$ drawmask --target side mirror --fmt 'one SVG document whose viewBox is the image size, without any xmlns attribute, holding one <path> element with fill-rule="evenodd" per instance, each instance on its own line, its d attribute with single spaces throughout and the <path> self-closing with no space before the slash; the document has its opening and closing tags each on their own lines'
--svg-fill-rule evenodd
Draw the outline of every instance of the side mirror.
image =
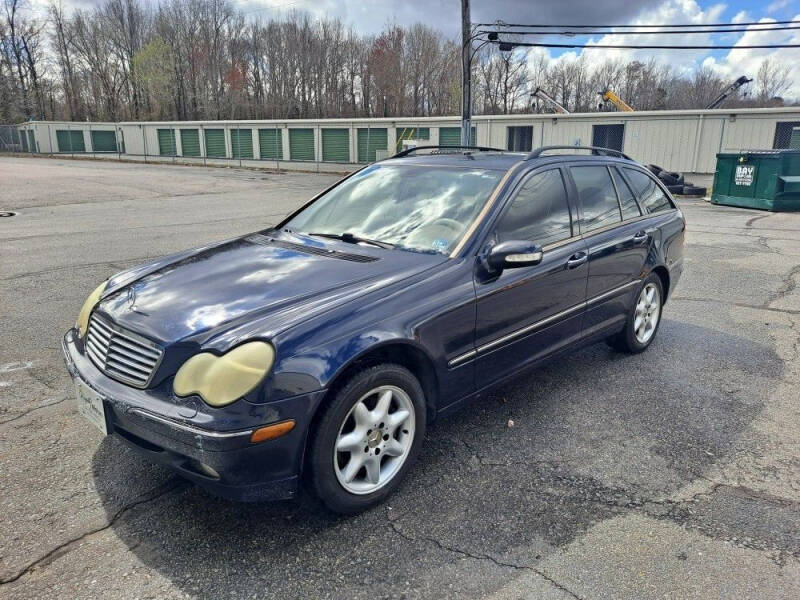
<svg viewBox="0 0 800 600">
<path fill-rule="evenodd" d="M 510 268 L 516 268 L 537 265 L 542 261 L 543 255 L 543 251 L 540 245 L 527 241 L 520 241 L 510 240 L 495 245 L 489 249 L 485 259 L 486 264 L 492 272 L 498 272 Z"/>
</svg>

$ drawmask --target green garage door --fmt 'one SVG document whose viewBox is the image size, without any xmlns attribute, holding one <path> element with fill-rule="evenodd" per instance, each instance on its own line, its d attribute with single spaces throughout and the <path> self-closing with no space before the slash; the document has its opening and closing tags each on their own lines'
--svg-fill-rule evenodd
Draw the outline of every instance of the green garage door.
<svg viewBox="0 0 800 600">
<path fill-rule="evenodd" d="M 337 162 L 346 163 L 350 161 L 349 142 L 349 129 L 322 129 L 322 160 L 328 162 Z"/>
<path fill-rule="evenodd" d="M 290 160 L 300 160 L 311 161 L 315 160 L 314 134 L 314 130 L 309 128 L 307 129 L 289 129 L 290 145 Z"/>
<path fill-rule="evenodd" d="M 443 127 L 439 129 L 439 146 L 457 146 L 461 145 L 461 131 L 460 127 Z M 475 146 L 476 144 L 476 128 L 473 126 L 470 131 L 470 145 Z"/>
<path fill-rule="evenodd" d="M 206 154 L 208 157 L 219 158 L 226 158 L 226 153 L 224 131 L 223 129 L 206 129 L 205 132 L 206 150 Z"/>
<path fill-rule="evenodd" d="M 259 141 L 260 159 L 283 160 L 282 141 L 282 135 L 280 129 L 259 129 Z"/>
<path fill-rule="evenodd" d="M 91 136 L 92 148 L 94 152 L 117 152 L 116 136 L 114 131 L 92 131 Z"/>
<path fill-rule="evenodd" d="M 232 154 L 233 158 L 253 159 L 252 129 L 231 129 L 230 133 Z"/>
<path fill-rule="evenodd" d="M 358 162 L 363 163 L 368 162 L 372 162 L 376 160 L 376 150 L 388 150 L 388 133 L 386 128 L 358 128 Z"/>
<path fill-rule="evenodd" d="M 159 150 L 159 154 L 163 156 L 176 156 L 176 150 L 175 133 L 173 129 L 158 129 L 157 133 Z"/>
<path fill-rule="evenodd" d="M 19 131 L 18 133 L 23 152 L 28 152 L 28 139 L 26 133 L 26 131 Z"/>
<path fill-rule="evenodd" d="M 34 131 L 29 129 L 28 133 L 29 141 L 29 148 L 31 152 L 37 152 L 37 148 L 36 147 Z"/>
<path fill-rule="evenodd" d="M 182 156 L 187 157 L 201 157 L 201 150 L 199 136 L 199 131 L 196 129 L 180 129 L 180 135 L 182 150 Z"/>
<path fill-rule="evenodd" d="M 60 152 L 85 152 L 85 146 L 83 133 L 82 131 L 60 130 L 56 130 L 56 135 L 58 150 Z"/>
</svg>

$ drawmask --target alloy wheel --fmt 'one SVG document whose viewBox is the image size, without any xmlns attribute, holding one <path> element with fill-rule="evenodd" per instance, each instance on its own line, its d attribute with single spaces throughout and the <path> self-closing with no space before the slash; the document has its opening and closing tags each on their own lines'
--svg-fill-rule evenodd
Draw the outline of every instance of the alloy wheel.
<svg viewBox="0 0 800 600">
<path fill-rule="evenodd" d="M 400 388 L 392 385 L 383 385 L 370 390 L 357 401 L 348 413 L 340 427 L 333 453 L 334 469 L 339 483 L 349 492 L 360 495 L 372 493 L 386 485 L 399 471 L 408 456 L 415 435 L 415 416 L 413 404 L 408 394 Z"/>
<path fill-rule="evenodd" d="M 649 282 L 642 290 L 640 294 L 635 308 L 633 328 L 636 339 L 640 344 L 647 344 L 654 334 L 660 318 L 660 294 L 658 288 L 655 283 Z"/>
</svg>

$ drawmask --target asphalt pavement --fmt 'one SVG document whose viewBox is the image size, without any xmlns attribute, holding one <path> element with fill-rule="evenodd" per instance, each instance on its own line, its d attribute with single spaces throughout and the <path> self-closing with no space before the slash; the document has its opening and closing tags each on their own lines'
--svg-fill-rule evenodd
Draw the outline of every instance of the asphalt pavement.
<svg viewBox="0 0 800 600">
<path fill-rule="evenodd" d="M 553 361 L 429 428 L 420 460 L 399 491 L 384 504 L 356 517 L 334 517 L 308 496 L 279 504 L 236 504 L 215 498 L 133 453 L 114 437 L 104 438 L 78 414 L 60 351 L 60 337 L 73 322 L 87 294 L 109 275 L 150 258 L 267 227 L 337 178 L 329 175 L 56 159 L 0 157 L 0 209 L 18 213 L 0 220 L 0 512 L 0 596 L 4 598 L 484 598 L 500 599 L 701 598 L 798 598 L 800 594 L 800 216 L 713 206 L 700 199 L 679 202 L 688 222 L 685 274 L 666 306 L 659 336 L 646 353 L 627 357 L 600 343 Z"/>
</svg>

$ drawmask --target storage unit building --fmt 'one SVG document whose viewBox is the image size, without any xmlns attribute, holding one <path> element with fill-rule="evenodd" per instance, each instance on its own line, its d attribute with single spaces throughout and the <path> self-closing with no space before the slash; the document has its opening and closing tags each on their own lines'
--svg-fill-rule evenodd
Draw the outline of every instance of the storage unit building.
<svg viewBox="0 0 800 600">
<path fill-rule="evenodd" d="M 27 138 L 26 145 L 43 153 L 110 152 L 89 133 L 96 130 L 116 131 L 118 151 L 114 156 L 173 161 L 175 155 L 195 158 L 203 155 L 220 163 L 227 161 L 275 161 L 280 168 L 309 169 L 308 162 L 315 162 L 314 170 L 342 172 L 401 150 L 406 139 L 424 145 L 460 145 L 460 120 L 458 116 L 443 117 L 364 118 L 231 121 L 86 123 L 70 122 L 30 122 L 20 125 L 18 129 L 35 133 L 35 146 Z M 473 116 L 471 144 L 526 152 L 543 145 L 590 145 L 594 143 L 618 148 L 640 162 L 660 165 L 666 170 L 692 174 L 691 181 L 707 186 L 715 169 L 717 153 L 789 148 L 800 143 L 800 107 L 763 109 L 736 109 L 546 114 L 484 115 Z"/>
</svg>

